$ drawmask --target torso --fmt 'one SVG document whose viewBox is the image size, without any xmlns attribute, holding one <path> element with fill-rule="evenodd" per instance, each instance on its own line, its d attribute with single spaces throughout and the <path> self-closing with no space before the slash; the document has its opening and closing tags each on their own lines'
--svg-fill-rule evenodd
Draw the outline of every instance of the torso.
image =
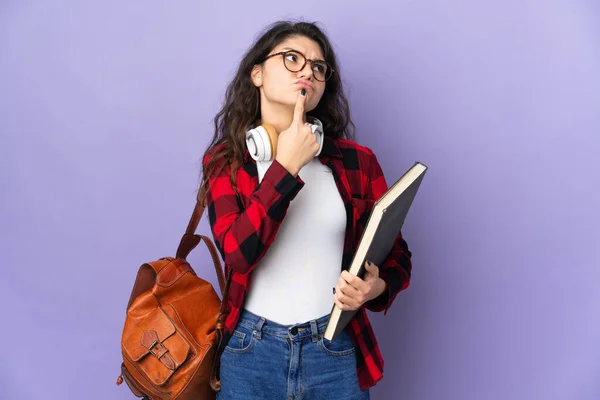
<svg viewBox="0 0 600 400">
<path fill-rule="evenodd" d="M 333 303 L 332 288 L 336 285 L 341 269 L 346 223 L 346 212 L 330 168 L 315 158 L 300 170 L 299 175 L 306 185 L 291 203 L 273 244 L 258 264 L 253 273 L 251 286 L 246 299 L 245 308 L 254 313 L 281 324 L 289 325 L 318 318 L 330 313 Z M 257 166 L 259 183 L 271 162 L 258 161 Z"/>
</svg>

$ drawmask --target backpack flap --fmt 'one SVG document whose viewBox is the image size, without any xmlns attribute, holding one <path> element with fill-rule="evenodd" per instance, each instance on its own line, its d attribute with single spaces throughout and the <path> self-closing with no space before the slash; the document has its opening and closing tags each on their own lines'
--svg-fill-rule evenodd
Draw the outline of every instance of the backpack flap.
<svg viewBox="0 0 600 400">
<path fill-rule="evenodd" d="M 147 379 L 156 385 L 163 385 L 183 363 L 188 357 L 190 350 L 190 345 L 176 330 L 174 325 L 165 313 L 158 307 L 138 320 L 125 327 L 126 331 L 123 342 L 123 350 L 130 360 L 136 364 L 141 372 L 146 375 Z"/>
</svg>

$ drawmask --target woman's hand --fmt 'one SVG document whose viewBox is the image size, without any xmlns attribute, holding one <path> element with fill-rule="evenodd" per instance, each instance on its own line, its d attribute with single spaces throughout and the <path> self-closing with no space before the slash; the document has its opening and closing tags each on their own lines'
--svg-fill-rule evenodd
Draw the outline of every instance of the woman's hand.
<svg viewBox="0 0 600 400">
<path fill-rule="evenodd" d="M 345 311 L 350 310 L 356 310 L 366 302 L 375 298 L 385 292 L 386 284 L 379 276 L 379 267 L 366 261 L 365 263 L 366 271 L 364 276 L 364 280 L 345 271 L 342 272 L 334 289 L 334 303 L 341 309 Z"/>
<path fill-rule="evenodd" d="M 293 175 L 297 176 L 302 167 L 308 163 L 315 157 L 319 150 L 319 144 L 315 135 L 312 131 L 311 127 L 304 124 L 304 105 L 306 97 L 306 92 L 304 88 L 298 96 L 294 112 L 293 120 L 290 127 L 279 134 L 277 141 L 276 160 Z"/>
</svg>

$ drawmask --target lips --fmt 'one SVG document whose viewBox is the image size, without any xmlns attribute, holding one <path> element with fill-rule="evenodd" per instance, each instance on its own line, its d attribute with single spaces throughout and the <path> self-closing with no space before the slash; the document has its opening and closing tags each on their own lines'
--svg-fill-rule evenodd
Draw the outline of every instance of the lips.
<svg viewBox="0 0 600 400">
<path fill-rule="evenodd" d="M 295 83 L 297 84 L 303 88 L 308 89 L 306 90 L 314 91 L 314 87 L 311 83 L 307 81 L 300 80 Z"/>
</svg>

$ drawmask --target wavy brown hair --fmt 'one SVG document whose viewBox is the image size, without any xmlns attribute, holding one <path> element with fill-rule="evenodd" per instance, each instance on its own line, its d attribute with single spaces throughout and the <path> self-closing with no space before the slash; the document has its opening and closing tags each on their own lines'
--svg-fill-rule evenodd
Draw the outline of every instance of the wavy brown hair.
<svg viewBox="0 0 600 400">
<path fill-rule="evenodd" d="M 308 115 L 319 119 L 323 124 L 325 135 L 334 139 L 341 138 L 351 139 L 354 135 L 354 125 L 351 120 L 348 102 L 343 89 L 336 57 L 330 42 L 325 34 L 315 23 L 301 22 L 279 21 L 267 27 L 246 53 L 241 61 L 235 76 L 228 86 L 225 94 L 224 105 L 214 118 L 214 135 L 203 156 L 203 171 L 199 190 L 205 192 L 200 199 L 205 206 L 209 178 L 215 174 L 219 174 L 222 168 L 229 167 L 231 171 L 230 179 L 236 191 L 236 172 L 242 164 L 246 143 L 245 135 L 248 128 L 260 118 L 260 100 L 259 89 L 251 82 L 251 70 L 278 45 L 290 37 L 303 36 L 315 41 L 321 48 L 324 58 L 335 71 L 326 84 L 323 95 L 318 104 Z"/>
</svg>

